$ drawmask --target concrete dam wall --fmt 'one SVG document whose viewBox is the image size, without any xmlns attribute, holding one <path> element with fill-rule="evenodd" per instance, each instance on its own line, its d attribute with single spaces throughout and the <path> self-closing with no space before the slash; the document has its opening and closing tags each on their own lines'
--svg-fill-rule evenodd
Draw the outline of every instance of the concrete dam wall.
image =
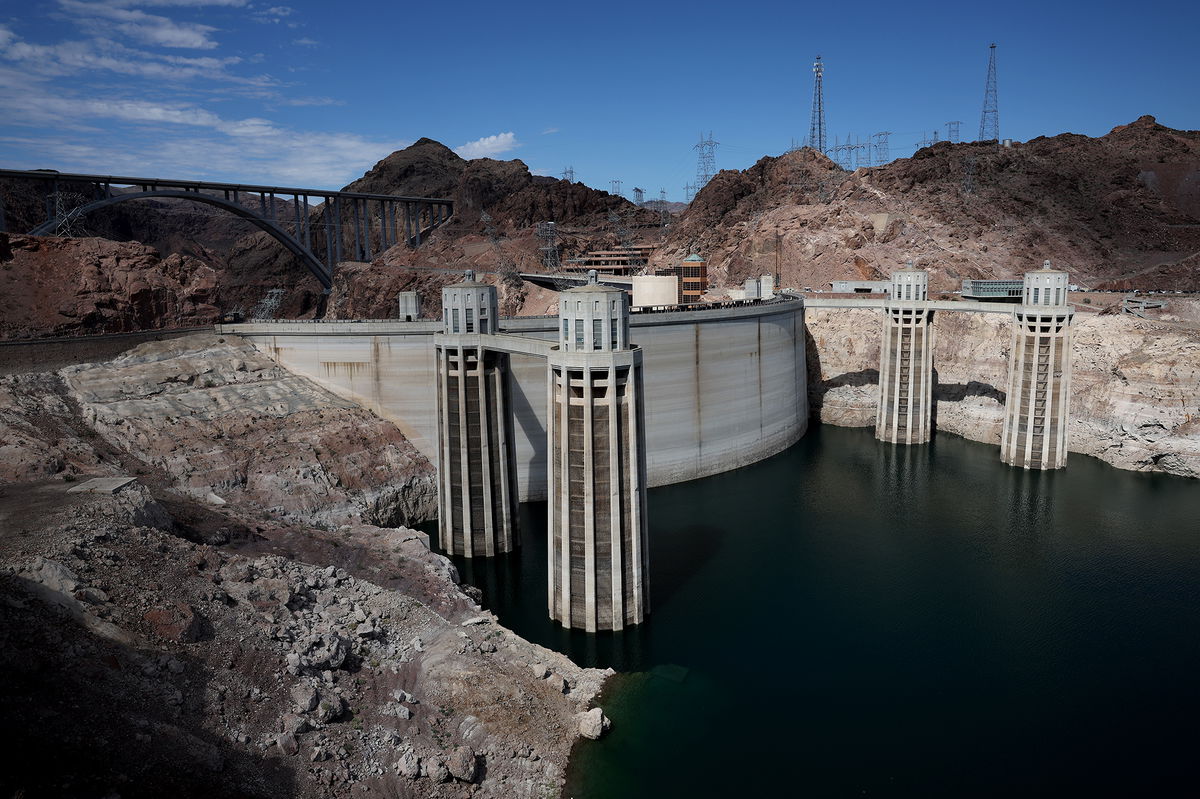
<svg viewBox="0 0 1200 799">
<path fill-rule="evenodd" d="M 728 308 L 632 315 L 631 342 L 643 349 L 647 464 L 650 487 L 677 483 L 741 467 L 782 451 L 804 435 L 808 418 L 803 301 L 785 300 Z M 441 322 L 366 321 L 317 323 L 288 322 L 224 325 L 219 331 L 243 336 L 286 368 L 304 375 L 392 421 L 433 462 L 438 458 L 434 334 L 442 329 Z M 516 353 L 509 355 L 519 497 L 522 501 L 546 499 L 546 466 L 547 362 L 541 357 Z M 557 338 L 557 316 L 504 319 L 503 332 L 551 341 Z"/>
</svg>

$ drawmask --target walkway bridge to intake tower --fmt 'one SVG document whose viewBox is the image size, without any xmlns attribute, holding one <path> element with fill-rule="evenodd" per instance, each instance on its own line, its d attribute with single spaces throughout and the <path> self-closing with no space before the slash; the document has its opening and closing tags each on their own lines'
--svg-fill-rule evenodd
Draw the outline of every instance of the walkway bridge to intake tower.
<svg viewBox="0 0 1200 799">
<path fill-rule="evenodd" d="M 45 185 L 45 219 L 26 232 L 33 235 L 76 236 L 83 217 L 96 210 L 126 201 L 144 199 L 179 199 L 218 207 L 251 223 L 277 240 L 305 264 L 327 293 L 331 287 L 334 265 L 343 260 L 369 261 L 398 242 L 413 248 L 453 214 L 453 200 L 248 184 L 67 173 L 50 170 L 0 170 L 0 179 L 36 181 Z M 4 199 L 0 194 L 0 233 L 6 230 Z"/>
</svg>

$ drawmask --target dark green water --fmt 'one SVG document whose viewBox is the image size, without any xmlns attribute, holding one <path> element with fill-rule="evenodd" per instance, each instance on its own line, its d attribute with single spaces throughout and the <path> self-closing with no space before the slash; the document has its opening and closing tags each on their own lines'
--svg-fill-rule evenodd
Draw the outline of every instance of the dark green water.
<svg viewBox="0 0 1200 799">
<path fill-rule="evenodd" d="M 590 664 L 621 670 L 600 701 L 615 727 L 605 739 L 576 747 L 567 795 L 579 799 L 759 796 L 1045 796 L 1166 794 L 1168 786 L 1198 785 L 1200 764 L 1200 482 L 1130 473 L 1075 454 L 1063 472 L 1031 473 L 1002 466 L 996 448 L 944 435 L 928 446 L 901 448 L 875 442 L 870 431 L 817 427 L 791 450 L 755 466 L 696 482 L 653 490 L 649 494 L 652 615 L 646 624 L 622 635 L 567 634 L 546 618 L 544 504 L 523 507 L 524 545 L 520 553 L 486 566 L 458 561 L 464 576 L 485 590 L 485 603 L 519 634 Z"/>
</svg>

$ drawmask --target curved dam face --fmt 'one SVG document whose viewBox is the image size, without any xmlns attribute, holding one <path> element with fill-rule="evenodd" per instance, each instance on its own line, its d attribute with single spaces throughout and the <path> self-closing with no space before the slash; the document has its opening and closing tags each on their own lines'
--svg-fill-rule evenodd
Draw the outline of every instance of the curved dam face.
<svg viewBox="0 0 1200 799">
<path fill-rule="evenodd" d="M 651 487 L 687 481 L 748 465 L 782 451 L 803 436 L 808 421 L 803 300 L 784 300 L 737 307 L 666 313 L 634 314 L 631 318 L 631 343 L 642 348 L 648 481 Z M 434 334 L 443 328 L 440 322 L 365 321 L 316 323 L 276 322 L 217 326 L 220 332 L 241 335 L 280 364 L 369 409 L 397 425 L 432 462 L 438 458 Z M 521 501 L 546 499 L 547 362 L 541 357 L 512 353 L 509 366 L 518 495 Z M 502 332 L 524 337 L 557 340 L 557 317 L 506 318 Z"/>
</svg>

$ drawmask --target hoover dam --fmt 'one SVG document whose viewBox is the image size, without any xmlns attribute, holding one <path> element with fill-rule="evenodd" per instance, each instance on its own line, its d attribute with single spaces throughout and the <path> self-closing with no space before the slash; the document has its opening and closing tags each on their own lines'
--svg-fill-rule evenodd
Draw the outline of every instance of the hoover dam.
<svg viewBox="0 0 1200 799">
<path fill-rule="evenodd" d="M 647 473 L 650 487 L 693 480 L 757 462 L 791 446 L 807 431 L 808 419 L 803 299 L 786 298 L 694 310 L 630 314 L 631 343 L 644 351 Z M 433 336 L 443 328 L 440 322 L 363 321 L 359 322 L 265 322 L 218 326 L 218 331 L 243 336 L 286 368 L 309 377 L 330 390 L 369 409 L 397 425 L 420 451 L 437 462 L 436 366 Z M 521 502 L 547 499 L 546 467 L 547 371 L 543 356 L 510 353 L 518 496 Z M 500 332 L 551 342 L 557 337 L 558 316 L 503 319 Z"/>
</svg>

